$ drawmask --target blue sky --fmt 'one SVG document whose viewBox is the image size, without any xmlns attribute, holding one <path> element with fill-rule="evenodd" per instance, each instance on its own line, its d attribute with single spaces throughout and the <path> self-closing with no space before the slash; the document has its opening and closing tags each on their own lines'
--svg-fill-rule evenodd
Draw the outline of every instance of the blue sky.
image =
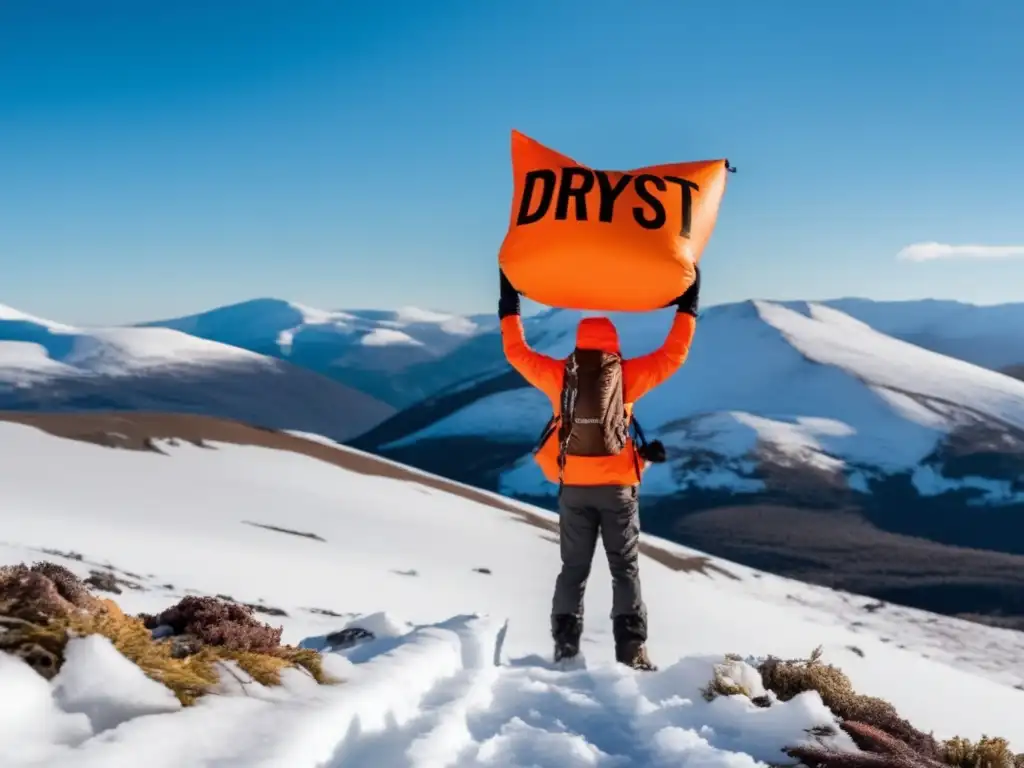
<svg viewBox="0 0 1024 768">
<path fill-rule="evenodd" d="M 1019 43 L 1024 4 L 1013 0 L 672 1 L 558 0 L 395 2 L 128 0 L 5 0 L 0 15 L 0 303 L 70 323 L 109 323 L 168 317 L 258 296 L 276 296 L 324 307 L 392 307 L 410 304 L 459 311 L 492 311 L 496 298 L 496 254 L 507 225 L 511 191 L 508 132 L 514 127 L 589 165 L 615 168 L 724 156 L 737 166 L 704 260 L 704 304 L 749 298 L 948 297 L 986 303 L 1024 299 L 1024 260 L 1018 250 L 918 261 L 896 259 L 912 243 L 1024 246 L 1024 48 Z"/>
</svg>

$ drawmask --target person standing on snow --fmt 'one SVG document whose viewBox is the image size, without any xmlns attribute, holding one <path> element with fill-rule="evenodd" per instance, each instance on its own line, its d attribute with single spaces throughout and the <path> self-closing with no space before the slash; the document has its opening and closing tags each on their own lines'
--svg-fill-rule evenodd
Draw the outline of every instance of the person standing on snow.
<svg viewBox="0 0 1024 768">
<path fill-rule="evenodd" d="M 520 295 L 501 270 L 499 313 L 504 353 L 512 367 L 551 400 L 553 415 L 535 452 L 535 458 L 548 480 L 559 484 L 560 543 L 562 566 L 554 588 L 551 622 L 555 661 L 577 656 L 583 621 L 584 594 L 599 533 L 608 559 L 613 589 L 612 621 L 617 661 L 637 669 L 656 670 L 647 653 L 647 610 L 642 598 L 638 564 L 639 524 L 638 486 L 648 462 L 664 461 L 664 448 L 657 440 L 647 445 L 631 413 L 637 400 L 672 376 L 686 360 L 695 331 L 701 276 L 698 268 L 693 285 L 673 302 L 677 310 L 665 343 L 653 353 L 622 360 L 617 330 L 609 318 L 583 318 L 578 325 L 575 350 L 563 361 L 535 352 L 526 342 L 520 314 Z M 631 424 L 636 428 L 639 448 L 629 434 Z"/>
</svg>

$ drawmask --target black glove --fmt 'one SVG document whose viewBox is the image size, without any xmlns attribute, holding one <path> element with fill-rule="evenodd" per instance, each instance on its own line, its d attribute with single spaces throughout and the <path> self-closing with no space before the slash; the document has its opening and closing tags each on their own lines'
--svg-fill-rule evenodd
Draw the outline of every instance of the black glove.
<svg viewBox="0 0 1024 768">
<path fill-rule="evenodd" d="M 699 303 L 699 296 L 701 277 L 700 268 L 695 266 L 695 277 L 694 281 L 690 287 L 672 302 L 677 308 L 677 313 L 684 313 L 689 314 L 696 318 L 698 313 Z"/>
<path fill-rule="evenodd" d="M 503 270 L 499 270 L 500 276 L 500 295 L 498 307 L 498 313 L 499 319 L 504 319 L 506 316 L 519 315 L 521 311 L 520 302 L 520 294 L 512 285 L 504 274 Z"/>
</svg>

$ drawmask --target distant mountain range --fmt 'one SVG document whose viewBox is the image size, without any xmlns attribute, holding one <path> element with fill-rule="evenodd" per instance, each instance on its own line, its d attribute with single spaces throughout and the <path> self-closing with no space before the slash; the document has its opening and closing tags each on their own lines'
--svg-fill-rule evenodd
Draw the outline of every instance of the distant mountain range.
<svg viewBox="0 0 1024 768">
<path fill-rule="evenodd" d="M 139 323 L 139 327 L 168 328 L 286 361 L 327 376 L 401 409 L 456 383 L 506 369 L 497 335 L 497 318 L 492 314 L 468 316 L 410 308 L 395 310 L 322 310 L 279 299 L 261 298 L 179 318 Z M 923 348 L 999 371 L 1024 362 L 1024 303 L 986 306 L 939 300 L 878 302 L 854 297 L 817 303 L 837 309 L 885 334 Z M 542 342 L 557 311 L 531 317 L 531 334 Z M 802 302 L 782 303 L 782 307 L 798 307 Z"/>
<path fill-rule="evenodd" d="M 72 411 L 91 410 L 168 411 L 228 417 L 270 428 L 303 430 L 325 434 L 341 441 L 355 436 L 396 412 L 393 407 L 355 389 L 301 367 L 237 347 L 210 341 L 167 328 L 121 328 L 81 329 L 38 318 L 0 305 L 0 409 L 31 411 Z"/>
<path fill-rule="evenodd" d="M 943 612 L 1024 626 L 1024 613 L 1024 594 L 985 552 L 1024 554 L 1024 381 L 888 335 L 827 304 L 748 302 L 709 308 L 701 317 L 691 355 L 681 372 L 638 404 L 637 413 L 648 434 L 665 442 L 670 460 L 649 470 L 642 488 L 644 530 L 756 567 Z M 508 367 L 477 361 L 488 371 L 405 409 L 352 442 L 355 447 L 524 500 L 554 507 L 553 486 L 544 482 L 530 455 L 551 406 Z M 539 350 L 560 357 L 571 350 L 578 313 L 555 311 L 527 323 L 527 336 Z M 670 313 L 616 317 L 626 355 L 643 354 L 658 344 L 668 330 Z M 997 323 L 992 333 L 972 330 L 991 363 L 1016 359 L 1020 344 Z M 933 348 L 973 351 L 957 334 L 946 340 L 931 322 L 905 322 L 898 332 L 924 339 L 918 329 L 931 326 L 926 342 Z"/>
<path fill-rule="evenodd" d="M 666 443 L 670 461 L 650 470 L 643 486 L 645 530 L 757 567 L 948 613 L 1024 616 L 1024 595 L 1006 581 L 986 552 L 1024 553 L 1024 303 L 986 307 L 939 301 L 878 302 L 842 299 L 828 302 L 747 302 L 711 307 L 702 313 L 690 359 L 680 372 L 642 401 L 636 410 L 648 433 Z M 552 487 L 543 481 L 529 455 L 550 410 L 544 398 L 506 366 L 494 315 L 468 317 L 420 310 L 318 310 L 277 299 L 259 299 L 186 317 L 112 329 L 75 329 L 4 308 L 0 312 L 0 408 L 23 410 L 145 410 L 200 413 L 318 434 L 461 481 L 553 507 Z M 541 351 L 561 357 L 571 349 L 580 313 L 554 309 L 526 319 L 528 340 Z M 666 334 L 672 314 L 613 315 L 627 356 L 653 350 Z"/>
<path fill-rule="evenodd" d="M 1024 382 L 893 338 L 829 306 L 748 302 L 711 308 L 703 315 L 689 360 L 681 372 L 638 404 L 637 413 L 649 432 L 668 445 L 671 461 L 650 471 L 644 487 L 647 496 L 670 497 L 680 494 L 793 495 L 798 487 L 807 502 L 834 504 L 879 490 L 899 477 L 911 494 L 925 498 L 958 494 L 978 505 L 1024 505 L 1024 464 L 1006 463 L 1006 454 L 1024 453 Z M 443 446 L 455 441 L 466 445 L 473 458 L 464 480 L 487 484 L 513 496 L 538 497 L 553 492 L 528 455 L 550 409 L 546 398 L 509 371 L 497 371 L 436 395 L 393 416 L 354 442 L 447 475 L 460 472 L 457 454 Z M 616 318 L 626 355 L 647 352 L 664 338 L 670 318 L 668 313 Z M 558 311 L 529 322 L 530 329 L 544 329 L 543 337 L 533 340 L 538 349 L 559 358 L 571 350 L 578 313 Z M 972 469 L 962 466 L 964 455 L 972 456 Z M 992 454 L 983 468 L 978 463 L 981 454 Z"/>
<path fill-rule="evenodd" d="M 1024 303 L 981 306 L 946 300 L 921 300 L 878 302 L 864 299 L 846 298 L 822 303 L 860 320 L 880 332 L 942 354 L 995 370 L 1001 370 L 1024 362 Z"/>
<path fill-rule="evenodd" d="M 139 326 L 170 328 L 208 340 L 238 347 L 298 365 L 365 392 L 397 408 L 409 405 L 451 381 L 434 364 L 481 333 L 496 327 L 494 316 L 462 316 L 408 308 L 397 310 L 321 310 L 282 300 L 263 298 L 174 319 L 143 323 Z M 459 356 L 453 371 L 457 375 Z"/>
</svg>

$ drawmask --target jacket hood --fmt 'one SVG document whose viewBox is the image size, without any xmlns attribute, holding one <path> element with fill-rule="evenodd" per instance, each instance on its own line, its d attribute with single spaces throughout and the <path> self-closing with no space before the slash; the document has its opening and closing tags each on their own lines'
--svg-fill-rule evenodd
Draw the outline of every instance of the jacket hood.
<svg viewBox="0 0 1024 768">
<path fill-rule="evenodd" d="M 576 344 L 577 348 L 584 349 L 598 350 L 603 352 L 620 354 L 620 348 L 617 330 L 610 319 L 603 317 L 583 318 L 579 323 L 577 330 Z"/>
</svg>

